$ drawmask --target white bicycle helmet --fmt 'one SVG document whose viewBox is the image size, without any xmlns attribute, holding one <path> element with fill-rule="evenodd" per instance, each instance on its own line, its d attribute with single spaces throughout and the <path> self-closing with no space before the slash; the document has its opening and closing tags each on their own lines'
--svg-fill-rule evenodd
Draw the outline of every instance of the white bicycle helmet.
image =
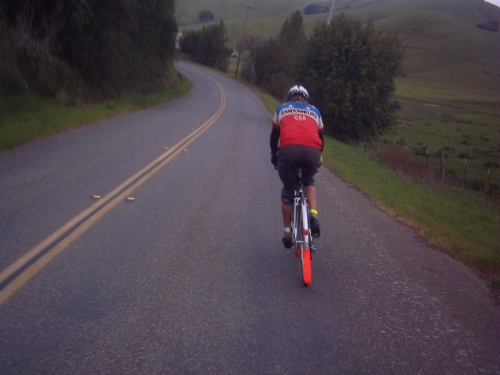
<svg viewBox="0 0 500 375">
<path fill-rule="evenodd" d="M 309 95 L 307 91 L 303 86 L 295 85 L 289 91 L 288 96 L 288 100 L 290 100 L 296 96 L 301 96 L 304 100 L 308 100 L 309 99 Z"/>
</svg>

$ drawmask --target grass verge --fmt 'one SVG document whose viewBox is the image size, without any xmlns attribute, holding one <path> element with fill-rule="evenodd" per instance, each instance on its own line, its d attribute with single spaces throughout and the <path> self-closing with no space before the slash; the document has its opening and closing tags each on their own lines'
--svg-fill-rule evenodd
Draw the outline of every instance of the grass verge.
<svg viewBox="0 0 500 375">
<path fill-rule="evenodd" d="M 485 272 L 500 273 L 500 250 L 498 229 L 500 225 L 500 214 L 493 204 L 478 201 L 475 197 L 456 189 L 441 191 L 430 188 L 404 178 L 386 167 L 364 155 L 362 151 L 355 147 L 347 145 L 325 136 L 324 164 L 343 178 L 356 186 L 389 214 L 418 229 L 419 233 L 431 244 L 447 250 L 465 262 Z"/>
<path fill-rule="evenodd" d="M 486 202 L 482 202 L 473 196 L 457 189 L 443 191 L 430 188 L 400 176 L 384 165 L 368 157 L 358 147 L 346 145 L 330 137 L 325 137 L 325 147 L 323 153 L 324 165 L 335 172 L 343 179 L 354 185 L 370 198 L 382 209 L 392 216 L 415 228 L 429 244 L 437 246 L 471 266 L 492 276 L 492 286 L 499 284 L 500 266 L 500 240 L 498 232 L 500 225 L 500 214 L 495 206 Z M 266 107 L 272 113 L 280 102 L 264 92 L 263 97 Z"/>
<path fill-rule="evenodd" d="M 0 96 L 0 151 L 18 146 L 24 143 L 91 122 L 153 106 L 180 96 L 187 92 L 192 84 L 182 76 L 178 85 L 162 93 L 145 95 L 125 95 L 119 99 L 111 100 L 96 104 L 88 104 L 77 106 L 73 105 L 69 106 L 56 100 L 49 101 L 41 99 L 32 95 L 16 95 Z"/>
</svg>

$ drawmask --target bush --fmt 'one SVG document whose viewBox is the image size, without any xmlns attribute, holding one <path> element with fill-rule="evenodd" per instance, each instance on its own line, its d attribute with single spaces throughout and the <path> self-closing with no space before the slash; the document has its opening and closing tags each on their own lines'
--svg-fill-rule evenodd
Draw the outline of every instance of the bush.
<svg viewBox="0 0 500 375">
<path fill-rule="evenodd" d="M 227 39 L 226 27 L 222 20 L 218 23 L 204 27 L 199 31 L 190 31 L 185 34 L 179 42 L 181 52 L 193 61 L 225 72 L 229 66 L 229 61 L 232 50 L 226 47 Z"/>
<path fill-rule="evenodd" d="M 304 10 L 304 14 L 307 15 L 313 14 L 324 13 L 329 12 L 329 8 L 330 9 L 328 5 L 316 3 L 312 3 L 312 4 L 307 5 Z"/>
<path fill-rule="evenodd" d="M 446 159 L 448 156 L 448 154 L 445 149 L 441 148 L 437 150 L 434 154 L 434 156 L 440 158 L 442 153 L 444 152 L 445 156 Z"/>
<path fill-rule="evenodd" d="M 470 189 L 482 192 L 485 191 L 485 185 L 486 187 L 485 181 L 481 179 L 482 180 L 468 180 L 466 184 L 466 187 Z"/>
<path fill-rule="evenodd" d="M 247 60 L 245 60 L 242 65 L 241 73 L 241 77 L 249 82 L 254 82 L 255 80 L 255 71 L 252 63 Z"/>
<path fill-rule="evenodd" d="M 484 24 L 477 24 L 476 26 L 481 29 L 486 30 L 484 31 L 498 32 L 499 28 L 499 26 L 498 22 L 494 21 L 489 21 Z"/>
<path fill-rule="evenodd" d="M 392 149 L 385 154 L 382 159 L 383 163 L 399 174 L 409 179 L 419 181 L 429 186 L 435 187 L 439 187 L 443 185 L 442 181 L 435 172 L 427 168 L 427 166 L 416 160 L 412 159 L 409 153 L 398 149 Z"/>
<path fill-rule="evenodd" d="M 485 167 L 490 168 L 498 168 L 496 169 L 500 168 L 500 163 L 497 163 L 499 162 L 488 160 L 490 161 L 486 161 L 488 162 L 484 164 Z"/>
<path fill-rule="evenodd" d="M 306 38 L 303 26 L 303 18 L 300 12 L 297 11 L 286 19 L 279 34 L 276 39 L 272 38 L 266 41 L 263 41 L 253 47 L 250 54 L 250 59 L 254 66 L 255 72 L 255 83 L 270 91 L 276 98 L 282 98 L 288 91 L 291 86 L 297 83 L 298 71 L 302 63 L 303 57 L 301 53 L 305 48 L 306 42 Z"/>
<path fill-rule="evenodd" d="M 301 76 L 310 93 L 314 93 L 315 105 L 320 109 L 325 121 L 325 132 L 344 142 L 357 141 L 366 141 L 379 136 L 396 124 L 396 113 L 400 106 L 393 97 L 396 89 L 395 78 L 402 75 L 403 62 L 405 55 L 405 47 L 400 43 L 397 34 L 387 34 L 375 30 L 373 20 L 364 25 L 345 14 L 335 17 L 330 25 L 320 24 L 314 30 L 307 47 Z"/>
<path fill-rule="evenodd" d="M 490 188 L 489 194 L 493 197 L 498 198 L 500 197 L 500 186 L 496 184 L 492 184 Z"/>
<path fill-rule="evenodd" d="M 282 73 L 275 74 L 264 77 L 263 82 L 262 80 L 261 86 L 267 91 L 274 96 L 278 98 L 283 97 L 283 93 L 288 92 L 289 88 L 294 85 L 294 81 Z"/>
<path fill-rule="evenodd" d="M 123 91 L 146 91 L 163 90 L 170 84 L 172 77 L 169 69 L 175 50 L 175 38 L 178 30 L 174 14 L 175 0 L 46 1 L 17 0 L 7 2 L 12 6 L 0 7 L 0 83 L 4 89 L 19 86 L 42 95 L 52 97 L 62 90 L 81 98 L 82 93 L 92 91 L 100 96 L 115 95 Z"/>
<path fill-rule="evenodd" d="M 428 154 L 428 148 L 427 146 L 423 146 L 419 148 L 414 148 L 414 154 L 418 156 L 427 156 Z"/>
<path fill-rule="evenodd" d="M 200 21 L 201 22 L 205 23 L 206 22 L 210 22 L 214 21 L 214 14 L 209 10 L 204 10 L 200 12 L 198 16 Z"/>
<path fill-rule="evenodd" d="M 407 144 L 405 140 L 405 139 L 402 138 L 395 143 L 397 144 L 404 147 L 405 146 L 407 146 Z"/>
<path fill-rule="evenodd" d="M 445 179 L 450 183 L 457 186 L 461 184 L 463 182 L 456 172 L 452 170 L 446 170 L 445 173 Z"/>
</svg>

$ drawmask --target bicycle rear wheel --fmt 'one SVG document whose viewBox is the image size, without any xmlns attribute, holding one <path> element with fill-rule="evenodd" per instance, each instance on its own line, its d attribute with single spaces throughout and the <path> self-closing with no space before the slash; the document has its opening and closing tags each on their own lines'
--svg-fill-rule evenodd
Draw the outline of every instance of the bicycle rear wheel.
<svg viewBox="0 0 500 375">
<path fill-rule="evenodd" d="M 312 280 L 311 256 L 310 249 L 308 248 L 304 248 L 301 252 L 301 256 L 302 270 L 304 285 L 307 286 L 311 284 Z"/>
<path fill-rule="evenodd" d="M 299 228 L 301 241 L 300 250 L 300 256 L 301 260 L 303 281 L 305 286 L 311 285 L 312 280 L 311 254 L 309 246 L 309 233 L 308 226 L 304 224 L 303 220 L 307 220 L 307 216 L 302 213 Z"/>
</svg>

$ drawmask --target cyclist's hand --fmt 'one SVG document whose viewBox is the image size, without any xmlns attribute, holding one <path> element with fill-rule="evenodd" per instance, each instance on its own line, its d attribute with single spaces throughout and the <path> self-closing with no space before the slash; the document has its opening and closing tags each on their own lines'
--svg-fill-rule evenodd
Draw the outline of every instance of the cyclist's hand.
<svg viewBox="0 0 500 375">
<path fill-rule="evenodd" d="M 275 154 L 271 154 L 271 159 L 270 157 L 271 163 L 275 166 L 273 167 L 277 168 L 278 156 Z"/>
</svg>

